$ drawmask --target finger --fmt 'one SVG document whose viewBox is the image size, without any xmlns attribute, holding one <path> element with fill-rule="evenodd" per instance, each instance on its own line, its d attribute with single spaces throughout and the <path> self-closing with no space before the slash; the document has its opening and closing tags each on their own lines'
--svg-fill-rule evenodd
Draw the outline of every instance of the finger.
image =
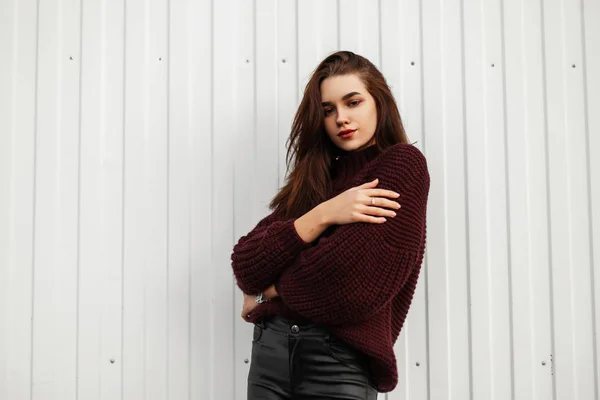
<svg viewBox="0 0 600 400">
<path fill-rule="evenodd" d="M 397 209 L 401 208 L 401 206 L 398 202 L 384 198 L 380 197 L 369 197 L 367 196 L 364 200 L 363 204 L 370 206 L 393 209 Z"/>
<path fill-rule="evenodd" d="M 377 184 L 380 182 L 378 181 L 380 180 L 376 179 L 372 181 L 371 181 L 356 187 L 356 188 L 360 189 L 365 188 L 369 188 L 377 186 Z"/>
<path fill-rule="evenodd" d="M 373 216 L 365 214 L 361 214 L 359 213 L 356 217 L 358 220 L 358 222 L 363 222 L 368 223 L 379 224 L 384 223 L 388 220 L 384 217 L 381 217 Z"/>
<path fill-rule="evenodd" d="M 399 194 L 398 193 L 391 190 L 381 189 L 376 189 L 372 188 L 374 189 L 366 189 L 362 191 L 362 193 L 369 197 L 379 197 L 394 198 L 398 198 Z"/>
<path fill-rule="evenodd" d="M 397 214 L 393 210 L 389 210 L 384 208 L 371 206 L 364 206 L 360 208 L 360 212 L 363 214 L 371 216 L 382 217 L 387 217 L 392 218 L 396 216 Z"/>
</svg>

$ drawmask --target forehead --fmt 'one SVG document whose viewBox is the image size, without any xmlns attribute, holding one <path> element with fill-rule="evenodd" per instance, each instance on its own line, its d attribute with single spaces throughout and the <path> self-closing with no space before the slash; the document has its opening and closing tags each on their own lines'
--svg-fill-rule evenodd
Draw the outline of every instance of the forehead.
<svg viewBox="0 0 600 400">
<path fill-rule="evenodd" d="M 341 75 L 329 77 L 322 81 L 320 86 L 322 102 L 328 101 L 332 102 L 341 100 L 342 97 L 351 92 L 358 92 L 364 95 L 367 93 L 367 89 L 361 79 L 355 74 L 348 75 Z"/>
</svg>

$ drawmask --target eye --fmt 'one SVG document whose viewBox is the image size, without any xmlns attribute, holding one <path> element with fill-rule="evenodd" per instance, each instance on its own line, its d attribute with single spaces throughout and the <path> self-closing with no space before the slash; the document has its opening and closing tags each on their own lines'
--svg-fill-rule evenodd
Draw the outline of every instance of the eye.
<svg viewBox="0 0 600 400">
<path fill-rule="evenodd" d="M 326 116 L 330 115 L 333 111 L 333 109 L 329 108 L 325 109 L 324 110 L 324 115 Z"/>
<path fill-rule="evenodd" d="M 353 100 L 349 102 L 348 105 L 352 107 L 359 105 L 362 102 L 358 100 Z"/>
</svg>

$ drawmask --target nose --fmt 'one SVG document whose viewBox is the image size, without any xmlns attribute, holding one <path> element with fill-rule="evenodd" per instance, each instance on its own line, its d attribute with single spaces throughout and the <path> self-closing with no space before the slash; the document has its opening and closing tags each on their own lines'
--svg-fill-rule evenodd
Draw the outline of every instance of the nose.
<svg viewBox="0 0 600 400">
<path fill-rule="evenodd" d="M 337 112 L 337 119 L 336 121 L 337 125 L 341 127 L 342 126 L 349 123 L 349 121 L 348 117 L 344 111 L 338 109 Z"/>
</svg>

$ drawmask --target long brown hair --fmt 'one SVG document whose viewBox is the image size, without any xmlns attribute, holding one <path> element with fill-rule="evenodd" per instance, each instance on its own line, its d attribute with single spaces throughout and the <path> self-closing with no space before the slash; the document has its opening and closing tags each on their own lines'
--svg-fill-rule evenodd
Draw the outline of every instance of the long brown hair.
<svg viewBox="0 0 600 400">
<path fill-rule="evenodd" d="M 325 58 L 314 71 L 307 85 L 293 122 L 290 136 L 287 143 L 287 154 L 286 158 L 287 172 L 293 166 L 284 185 L 270 203 L 270 208 L 287 218 L 299 217 L 320 203 L 327 200 L 331 184 L 330 170 L 333 156 L 337 148 L 330 140 L 325 130 L 320 88 L 321 82 L 329 77 L 341 75 L 356 74 L 363 82 L 376 103 L 377 117 L 377 127 L 374 135 L 377 145 L 381 151 L 398 143 L 408 143 L 408 141 L 394 97 L 381 72 L 366 58 L 348 51 L 338 51 Z"/>
</svg>

